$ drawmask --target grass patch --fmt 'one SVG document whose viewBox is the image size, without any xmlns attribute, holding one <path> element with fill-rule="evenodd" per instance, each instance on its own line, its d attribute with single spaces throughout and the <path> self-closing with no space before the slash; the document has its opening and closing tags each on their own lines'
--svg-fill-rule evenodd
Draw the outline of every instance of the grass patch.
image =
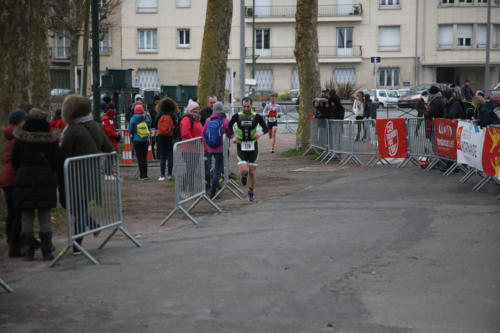
<svg viewBox="0 0 500 333">
<path fill-rule="evenodd" d="M 298 151 L 295 149 L 290 149 L 280 153 L 281 158 L 282 157 L 287 157 L 285 158 L 294 157 L 302 157 L 304 153 L 305 152 L 299 151 Z M 318 157 L 318 155 L 314 150 L 310 150 L 306 155 L 308 157 L 312 159 L 314 159 Z"/>
</svg>

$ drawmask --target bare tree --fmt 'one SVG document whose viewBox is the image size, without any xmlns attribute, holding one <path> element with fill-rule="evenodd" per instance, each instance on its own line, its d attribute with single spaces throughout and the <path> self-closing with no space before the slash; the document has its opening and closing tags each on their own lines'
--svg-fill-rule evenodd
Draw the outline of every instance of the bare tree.
<svg viewBox="0 0 500 333">
<path fill-rule="evenodd" d="M 229 38 L 231 29 L 233 5 L 233 0 L 208 0 L 202 47 L 198 85 L 198 100 L 202 107 L 206 105 L 208 96 L 212 94 L 216 94 L 219 100 L 224 100 L 226 71 L 229 42 Z"/>
<path fill-rule="evenodd" d="M 299 121 L 296 138 L 296 144 L 297 150 L 304 150 L 307 146 L 309 142 L 310 132 L 310 119 L 313 114 L 312 103 L 314 97 L 320 94 L 320 78 L 318 56 L 318 43 L 317 28 L 318 6 L 318 0 L 297 0 L 296 23 L 296 37 L 294 53 L 298 67 L 300 87 Z"/>
<path fill-rule="evenodd" d="M 78 63 L 79 39 L 84 35 L 85 9 L 86 0 L 47 0 L 49 9 L 49 29 L 55 37 L 55 33 L 68 39 L 69 40 L 70 80 L 70 88 L 74 90 L 75 86 L 74 68 Z M 101 27 L 100 30 L 103 31 L 109 28 L 110 24 L 107 20 L 114 10 L 121 4 L 121 0 L 104 0 L 100 2 L 99 19 Z"/>
</svg>

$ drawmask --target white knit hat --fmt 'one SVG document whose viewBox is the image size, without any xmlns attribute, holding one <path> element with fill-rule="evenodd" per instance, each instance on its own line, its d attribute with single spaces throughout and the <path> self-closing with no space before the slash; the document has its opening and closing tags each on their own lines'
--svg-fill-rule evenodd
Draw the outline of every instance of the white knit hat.
<svg viewBox="0 0 500 333">
<path fill-rule="evenodd" d="M 185 112 L 191 112 L 193 109 L 198 108 L 199 108 L 199 104 L 190 99 L 186 107 L 185 108 Z"/>
</svg>

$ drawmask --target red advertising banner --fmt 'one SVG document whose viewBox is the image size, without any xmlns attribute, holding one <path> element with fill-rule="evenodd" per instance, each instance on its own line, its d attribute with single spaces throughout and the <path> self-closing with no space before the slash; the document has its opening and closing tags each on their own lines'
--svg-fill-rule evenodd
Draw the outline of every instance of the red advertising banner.
<svg viewBox="0 0 500 333">
<path fill-rule="evenodd" d="M 455 159 L 457 158 L 457 134 L 456 136 L 458 120 L 454 119 L 435 118 L 433 121 L 434 125 L 435 141 L 435 145 L 434 149 L 437 156 L 446 157 L 446 158 Z"/>
<path fill-rule="evenodd" d="M 378 158 L 407 158 L 407 148 L 406 127 L 405 118 L 388 118 L 384 119 L 376 119 L 376 126 L 378 138 Z"/>
<path fill-rule="evenodd" d="M 485 134 L 483 147 L 482 160 L 483 171 L 487 174 L 496 178 L 496 179 L 500 179 L 500 128 L 487 128 Z"/>
</svg>

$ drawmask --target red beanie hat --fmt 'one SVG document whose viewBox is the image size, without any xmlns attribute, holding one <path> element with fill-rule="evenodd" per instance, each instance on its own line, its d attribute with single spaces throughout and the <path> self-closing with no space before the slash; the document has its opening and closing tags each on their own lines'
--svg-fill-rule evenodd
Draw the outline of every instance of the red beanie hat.
<svg viewBox="0 0 500 333">
<path fill-rule="evenodd" d="M 134 114 L 143 114 L 144 112 L 144 107 L 141 105 L 139 104 L 135 106 L 134 109 Z"/>
</svg>

